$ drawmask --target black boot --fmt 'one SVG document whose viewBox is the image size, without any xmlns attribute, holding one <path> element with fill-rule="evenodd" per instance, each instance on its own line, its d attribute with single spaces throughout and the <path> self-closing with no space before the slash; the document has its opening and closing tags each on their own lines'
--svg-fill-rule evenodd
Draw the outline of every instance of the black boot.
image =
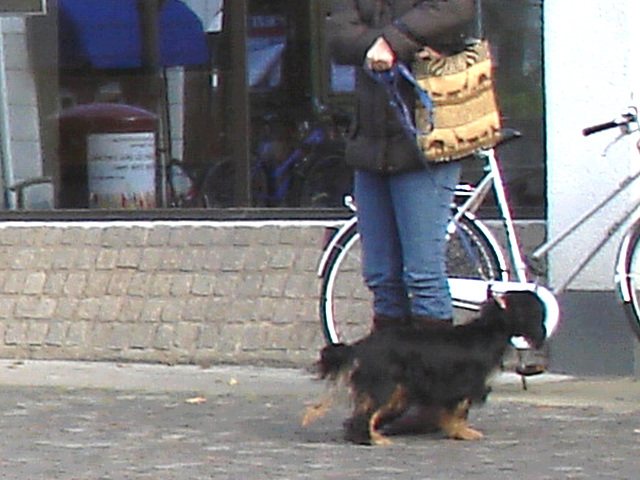
<svg viewBox="0 0 640 480">
<path fill-rule="evenodd" d="M 420 315 L 412 314 L 410 321 L 412 327 L 418 329 L 423 329 L 441 326 L 449 326 L 453 325 L 453 321 L 451 318 L 445 319 L 438 319 L 425 315 Z"/>
<path fill-rule="evenodd" d="M 373 318 L 373 326 L 372 331 L 378 331 L 387 329 L 392 328 L 396 328 L 405 327 L 409 325 L 409 319 L 406 317 L 400 317 L 388 316 L 379 314 L 375 314 Z"/>
</svg>

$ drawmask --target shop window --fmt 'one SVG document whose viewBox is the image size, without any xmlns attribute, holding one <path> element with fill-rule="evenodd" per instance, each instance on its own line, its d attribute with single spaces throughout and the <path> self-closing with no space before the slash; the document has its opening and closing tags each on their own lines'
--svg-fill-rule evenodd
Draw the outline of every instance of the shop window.
<svg viewBox="0 0 640 480">
<path fill-rule="evenodd" d="M 546 158 L 545 154 L 542 45 L 542 2 L 538 0 L 512 0 L 506 9 L 502 0 L 483 0 L 484 31 L 495 49 L 497 85 L 505 126 L 522 132 L 522 137 L 501 147 L 499 151 L 515 215 L 519 218 L 544 218 L 546 214 Z M 464 176 L 471 181 L 476 178 L 474 165 L 468 165 Z M 486 208 L 482 215 L 493 215 L 493 208 Z"/>
<path fill-rule="evenodd" d="M 522 138 L 501 147 L 499 151 L 510 192 L 515 215 L 520 218 L 543 218 L 546 214 L 543 86 L 542 71 L 542 2 L 538 0 L 512 0 L 506 9 L 503 0 L 482 0 L 484 29 L 485 34 L 492 42 L 496 64 L 497 85 L 505 126 L 522 132 Z M 318 86 L 318 93 L 325 103 L 340 108 L 349 108 L 351 104 L 354 76 L 352 67 L 337 65 L 330 60 L 325 39 L 321 33 L 318 40 L 320 82 Z M 473 183 L 481 176 L 481 166 L 470 161 L 465 161 L 463 171 L 463 181 Z M 323 17 L 328 1 L 316 3 L 316 16 L 320 22 Z M 496 210 L 489 205 L 483 209 L 482 215 L 493 216 Z"/>
<path fill-rule="evenodd" d="M 27 168 L 24 161 L 14 171 L 16 182 L 33 180 L 54 181 L 56 190 L 61 190 L 59 166 L 51 153 L 60 146 L 49 121 L 63 110 L 94 102 L 142 107 L 158 116 L 155 208 L 187 210 L 234 207 L 325 208 L 341 209 L 342 194 L 350 192 L 352 172 L 344 163 L 344 135 L 349 123 L 355 84 L 355 68 L 332 63 L 325 46 L 323 23 L 327 0 L 244 0 L 247 9 L 237 8 L 238 2 L 210 0 L 216 12 L 224 11 L 221 30 L 205 32 L 190 7 L 204 3 L 197 0 L 167 0 L 161 3 L 179 11 L 180 25 L 173 22 L 175 15 L 165 17 L 164 30 L 189 33 L 161 40 L 163 91 L 149 88 L 148 77 L 135 53 L 140 38 L 127 37 L 133 30 L 112 20 L 118 15 L 124 15 L 127 23 L 135 20 L 137 0 L 105 0 L 98 2 L 59 0 L 61 21 L 55 20 L 54 12 L 32 23 L 31 48 L 25 48 L 23 54 L 43 57 L 31 59 L 36 68 L 35 82 L 40 111 L 42 157 L 33 153 L 33 168 Z M 545 165 L 542 66 L 542 2 L 535 0 L 512 0 L 506 9 L 501 0 L 483 0 L 485 31 L 495 49 L 499 96 L 507 126 L 522 131 L 523 138 L 500 149 L 516 215 L 521 218 L 542 218 L 545 214 Z M 231 15 L 239 15 L 244 15 L 245 37 L 239 39 L 225 28 Z M 235 135 L 237 112 L 244 105 L 248 126 L 242 136 Z M 58 39 L 75 45 L 76 50 L 60 47 L 59 58 L 43 47 L 57 44 Z M 464 179 L 472 182 L 479 173 L 476 164 L 465 162 Z M 52 58 L 69 63 L 58 65 L 58 78 L 52 82 Z M 115 38 L 122 52 L 111 52 L 105 42 L 107 38 Z M 86 11 L 92 5 L 98 5 L 105 16 L 102 20 Z M 5 196 L 5 209 L 18 208 L 9 191 Z M 246 56 L 242 69 L 236 68 L 240 58 L 229 53 L 243 51 Z M 245 90 L 237 88 L 243 77 L 233 76 L 240 70 L 247 81 Z M 164 110 L 156 109 L 156 99 L 171 102 Z M 109 19 L 114 30 L 108 35 L 107 26 L 100 23 Z M 78 27 L 80 21 L 91 23 L 91 28 Z M 79 208 L 90 208 L 89 196 Z M 82 50 L 82 46 L 95 45 L 96 50 Z M 232 48 L 243 41 L 244 50 Z M 180 69 L 180 75 L 172 75 L 172 68 Z M 55 85 L 61 86 L 53 96 L 51 90 Z M 76 27 L 50 33 L 66 26 Z"/>
</svg>

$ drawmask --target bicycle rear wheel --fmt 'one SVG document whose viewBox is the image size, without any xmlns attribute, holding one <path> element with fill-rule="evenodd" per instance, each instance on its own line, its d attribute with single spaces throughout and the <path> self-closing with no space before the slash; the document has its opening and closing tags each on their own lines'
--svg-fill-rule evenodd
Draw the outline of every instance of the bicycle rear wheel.
<svg viewBox="0 0 640 480">
<path fill-rule="evenodd" d="M 343 207 L 343 197 L 352 193 L 353 181 L 353 169 L 344 163 L 344 152 L 327 152 L 321 156 L 314 157 L 311 166 L 304 172 L 302 180 L 296 192 L 297 199 L 296 204 L 302 207 Z"/>
<path fill-rule="evenodd" d="M 207 208 L 225 208 L 233 206 L 234 200 L 234 184 L 235 168 L 231 158 L 223 158 L 205 172 L 199 186 L 200 191 L 200 195 L 204 204 Z"/>
<path fill-rule="evenodd" d="M 324 335 L 327 343 L 351 343 L 367 334 L 371 328 L 372 310 L 372 301 L 371 294 L 364 284 L 361 271 L 361 246 L 356 222 L 337 239 L 328 256 L 321 275 L 320 314 Z M 492 280 L 490 279 L 505 279 L 504 263 L 483 228 L 479 226 L 471 215 L 464 215 L 449 229 L 447 253 L 448 277 L 458 278 Z M 458 305 L 454 302 L 454 318 L 456 322 L 465 321 L 469 314 L 469 306 Z"/>
<path fill-rule="evenodd" d="M 616 272 L 616 279 L 618 290 L 624 305 L 626 315 L 636 336 L 640 341 L 640 221 L 636 221 L 630 229 L 623 240 L 619 251 Z"/>
</svg>

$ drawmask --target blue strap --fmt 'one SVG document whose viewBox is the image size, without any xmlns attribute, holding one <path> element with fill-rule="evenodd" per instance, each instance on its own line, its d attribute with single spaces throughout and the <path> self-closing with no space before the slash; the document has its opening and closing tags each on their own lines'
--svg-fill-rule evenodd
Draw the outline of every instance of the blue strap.
<svg viewBox="0 0 640 480">
<path fill-rule="evenodd" d="M 426 120 L 427 125 L 433 125 L 433 102 L 427 91 L 421 88 L 421 87 L 409 69 L 404 63 L 396 62 L 391 69 L 379 72 L 365 67 L 365 72 L 372 78 L 385 87 L 389 100 L 390 105 L 393 106 L 398 115 L 398 117 L 404 128 L 411 136 L 428 133 L 417 130 L 411 113 L 400 93 L 398 85 L 399 79 L 407 81 L 414 89 L 420 102 L 424 105 L 427 117 Z"/>
</svg>

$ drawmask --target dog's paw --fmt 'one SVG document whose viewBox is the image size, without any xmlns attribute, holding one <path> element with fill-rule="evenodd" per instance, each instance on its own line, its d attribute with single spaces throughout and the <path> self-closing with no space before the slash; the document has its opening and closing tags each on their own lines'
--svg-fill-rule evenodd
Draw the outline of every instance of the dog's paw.
<svg viewBox="0 0 640 480">
<path fill-rule="evenodd" d="M 378 433 L 373 433 L 371 436 L 371 445 L 380 446 L 388 446 L 392 445 L 393 442 L 387 437 Z"/>
<path fill-rule="evenodd" d="M 483 433 L 470 427 L 466 427 L 449 433 L 449 437 L 458 440 L 479 440 L 483 438 Z"/>
</svg>

